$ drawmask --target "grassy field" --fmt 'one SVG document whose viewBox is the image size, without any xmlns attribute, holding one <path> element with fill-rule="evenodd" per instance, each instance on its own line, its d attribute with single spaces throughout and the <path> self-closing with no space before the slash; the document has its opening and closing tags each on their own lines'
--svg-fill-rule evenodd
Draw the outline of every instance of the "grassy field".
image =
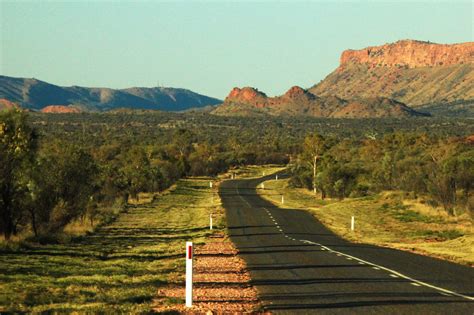
<svg viewBox="0 0 474 315">
<path fill-rule="evenodd" d="M 5 247 L 0 251 L 0 312 L 63 312 L 148 313 L 153 305 L 157 290 L 162 286 L 183 281 L 184 261 L 183 257 L 185 241 L 192 240 L 196 243 L 202 243 L 210 232 L 208 227 L 210 210 L 218 214 L 217 223 L 222 226 L 222 213 L 216 187 L 209 189 L 209 178 L 195 178 L 180 181 L 169 191 L 161 195 L 143 196 L 141 204 L 131 204 L 126 212 L 121 214 L 116 221 L 93 232 L 86 235 L 74 238 L 71 242 L 64 244 L 43 245 L 23 244 L 15 248 Z M 169 303 L 182 302 L 170 299 Z"/>
<path fill-rule="evenodd" d="M 265 182 L 265 190 L 257 190 L 264 198 L 283 208 L 296 209 L 306 209 L 333 231 L 344 238 L 354 241 L 374 244 L 413 251 L 469 265 L 474 265 L 474 229 L 472 220 L 466 215 L 460 216 L 456 218 L 447 216 L 442 210 L 433 208 L 425 204 L 420 200 L 410 199 L 401 192 L 386 192 L 373 196 L 361 198 L 349 198 L 342 201 L 336 200 L 320 200 L 312 192 L 305 189 L 293 188 L 288 187 L 288 180 L 271 180 Z M 350 226 L 351 216 L 355 216 L 355 231 L 351 231 Z M 284 195 L 285 201 L 282 206 L 281 202 L 281 195 Z"/>
</svg>

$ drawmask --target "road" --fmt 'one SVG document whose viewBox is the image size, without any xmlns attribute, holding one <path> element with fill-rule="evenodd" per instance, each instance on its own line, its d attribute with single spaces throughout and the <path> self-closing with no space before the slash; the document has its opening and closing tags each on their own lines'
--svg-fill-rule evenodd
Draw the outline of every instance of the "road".
<svg viewBox="0 0 474 315">
<path fill-rule="evenodd" d="M 252 283 L 257 289 L 265 310 L 275 313 L 382 314 L 474 314 L 474 269 L 469 267 L 407 252 L 363 244 L 355 244 L 342 239 L 334 234 L 306 211 L 281 209 L 259 197 L 256 192 L 256 186 L 263 181 L 273 178 L 273 175 L 255 179 L 228 180 L 222 183 L 219 190 L 227 215 L 227 222 L 231 238 L 238 248 L 241 256 L 246 262 L 252 278 Z"/>
</svg>

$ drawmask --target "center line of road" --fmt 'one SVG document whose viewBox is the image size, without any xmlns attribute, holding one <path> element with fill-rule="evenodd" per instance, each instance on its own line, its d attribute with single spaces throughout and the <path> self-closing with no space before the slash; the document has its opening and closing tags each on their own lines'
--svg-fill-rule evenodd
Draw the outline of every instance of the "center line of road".
<svg viewBox="0 0 474 315">
<path fill-rule="evenodd" d="M 346 259 L 350 260 L 354 259 L 369 265 L 373 267 L 374 269 L 377 268 L 390 272 L 390 276 L 395 277 L 400 277 L 408 280 L 413 283 L 417 283 L 418 285 L 428 287 L 435 290 L 440 291 L 441 294 L 449 296 L 452 295 L 464 298 L 468 300 L 474 301 L 474 297 L 469 296 L 462 294 L 427 283 L 410 277 L 400 273 L 396 271 L 361 259 L 354 256 L 330 249 L 330 248 L 321 244 L 307 240 L 298 240 L 301 242 L 305 243 L 324 247 L 330 251 L 334 253 L 339 254 L 338 253 L 346 257 Z"/>
</svg>

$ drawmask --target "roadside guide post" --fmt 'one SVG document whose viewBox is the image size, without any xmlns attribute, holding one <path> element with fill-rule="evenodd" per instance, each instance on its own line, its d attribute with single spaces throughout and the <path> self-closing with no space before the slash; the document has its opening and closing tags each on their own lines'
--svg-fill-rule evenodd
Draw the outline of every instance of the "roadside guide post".
<svg viewBox="0 0 474 315">
<path fill-rule="evenodd" d="M 192 288 L 193 282 L 192 284 L 193 274 L 193 243 L 191 242 L 186 242 L 186 286 L 185 290 L 186 294 L 185 299 L 185 306 L 188 307 L 192 307 Z"/>
<path fill-rule="evenodd" d="M 282 194 L 281 199 L 281 203 L 284 204 L 284 197 Z"/>
<path fill-rule="evenodd" d="M 353 216 L 351 216 L 351 231 L 354 231 L 355 223 L 355 217 Z"/>
<path fill-rule="evenodd" d="M 212 212 L 210 215 L 210 230 L 213 230 L 213 223 Z"/>
</svg>

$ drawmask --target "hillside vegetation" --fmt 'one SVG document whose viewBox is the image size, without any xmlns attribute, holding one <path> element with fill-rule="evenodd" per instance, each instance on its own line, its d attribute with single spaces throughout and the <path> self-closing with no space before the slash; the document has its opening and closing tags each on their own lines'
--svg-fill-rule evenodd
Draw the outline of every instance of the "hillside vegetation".
<svg viewBox="0 0 474 315">
<path fill-rule="evenodd" d="M 330 74 L 321 82 L 308 90 L 314 94 L 323 96 L 330 95 L 346 98 L 362 97 L 366 98 L 375 97 L 385 97 L 397 100 L 415 108 L 425 104 L 442 103 L 448 103 L 459 100 L 474 100 L 474 90 L 472 82 L 474 82 L 474 66 L 471 64 L 455 65 L 440 67 L 407 68 L 401 67 L 370 67 L 365 64 L 350 64 L 341 69 L 337 69 Z"/>
</svg>

